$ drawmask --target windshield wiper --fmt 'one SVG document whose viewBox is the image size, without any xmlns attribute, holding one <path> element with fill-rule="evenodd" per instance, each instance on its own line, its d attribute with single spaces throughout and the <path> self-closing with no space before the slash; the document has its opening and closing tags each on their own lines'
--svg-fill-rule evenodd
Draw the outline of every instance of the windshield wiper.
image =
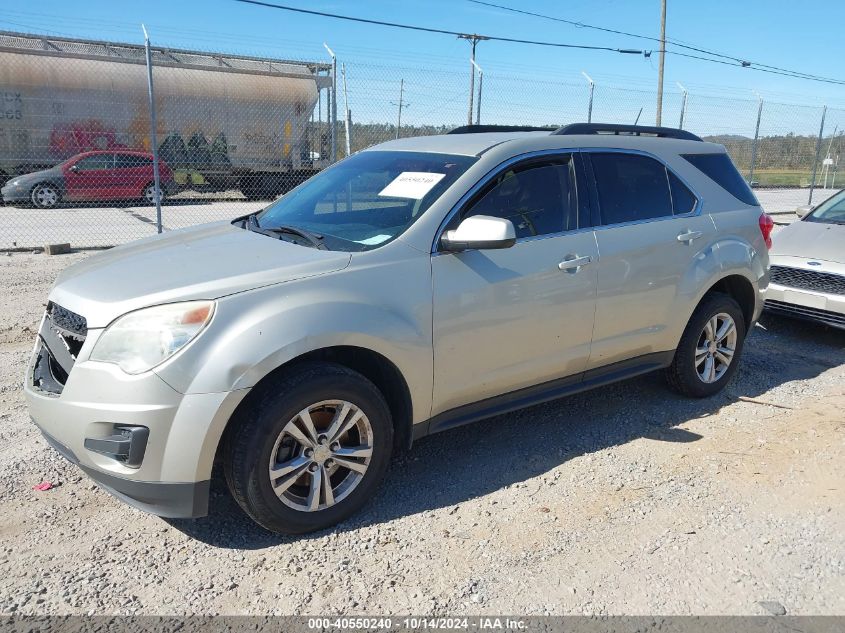
<svg viewBox="0 0 845 633">
<path fill-rule="evenodd" d="M 304 239 L 316 248 L 323 250 L 327 250 L 327 246 L 323 242 L 323 236 L 308 231 L 304 229 L 286 225 L 279 225 L 281 226 L 268 227 L 264 227 L 260 230 L 271 232 L 275 234 L 287 234 L 296 236 Z"/>
<path fill-rule="evenodd" d="M 327 250 L 327 246 L 323 243 L 323 236 L 315 234 L 303 229 L 291 226 L 285 225 L 270 227 L 262 227 L 257 221 L 257 212 L 243 217 L 244 227 L 248 230 L 280 239 L 282 234 L 292 235 L 304 239 L 312 246 L 321 250 Z"/>
</svg>

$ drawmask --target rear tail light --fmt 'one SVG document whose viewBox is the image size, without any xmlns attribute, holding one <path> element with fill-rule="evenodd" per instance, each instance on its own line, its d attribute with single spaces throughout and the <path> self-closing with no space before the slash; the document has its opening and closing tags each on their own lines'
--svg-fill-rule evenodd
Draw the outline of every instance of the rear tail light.
<svg viewBox="0 0 845 633">
<path fill-rule="evenodd" d="M 771 236 L 774 225 L 773 218 L 766 213 L 762 213 L 759 217 L 759 227 L 765 242 L 768 249 L 772 248 L 772 241 Z"/>
</svg>

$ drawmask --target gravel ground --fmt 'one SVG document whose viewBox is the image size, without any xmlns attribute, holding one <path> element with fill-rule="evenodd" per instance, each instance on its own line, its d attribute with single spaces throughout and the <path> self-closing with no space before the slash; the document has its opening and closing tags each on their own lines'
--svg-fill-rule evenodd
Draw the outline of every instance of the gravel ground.
<svg viewBox="0 0 845 633">
<path fill-rule="evenodd" d="M 655 374 L 426 438 L 392 464 L 385 487 L 362 513 L 335 529 L 303 538 L 282 538 L 263 531 L 243 516 L 216 480 L 210 518 L 194 521 L 166 521 L 131 509 L 101 491 L 45 444 L 27 416 L 20 384 L 49 285 L 63 267 L 88 255 L 78 252 L 67 256 L 0 255 L 0 493 L 0 613 L 99 614 L 366 614 L 389 613 L 648 614 L 843 614 L 845 605 L 845 332 L 768 317 L 750 335 L 740 370 L 725 392 L 708 400 L 688 400 L 669 393 Z M 43 479 L 59 485 L 43 493 L 32 488 Z"/>
</svg>

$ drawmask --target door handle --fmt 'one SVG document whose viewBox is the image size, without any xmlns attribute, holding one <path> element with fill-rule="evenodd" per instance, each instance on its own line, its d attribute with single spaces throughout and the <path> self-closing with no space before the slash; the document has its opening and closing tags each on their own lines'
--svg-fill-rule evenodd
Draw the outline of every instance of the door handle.
<svg viewBox="0 0 845 633">
<path fill-rule="evenodd" d="M 684 243 L 689 244 L 693 241 L 703 236 L 703 233 L 700 231 L 690 231 L 688 230 L 678 235 L 677 238 L 678 241 Z"/>
<path fill-rule="evenodd" d="M 568 255 L 567 258 L 560 262 L 558 265 L 559 270 L 577 272 L 582 267 L 592 262 L 591 256 L 586 256 Z"/>
</svg>

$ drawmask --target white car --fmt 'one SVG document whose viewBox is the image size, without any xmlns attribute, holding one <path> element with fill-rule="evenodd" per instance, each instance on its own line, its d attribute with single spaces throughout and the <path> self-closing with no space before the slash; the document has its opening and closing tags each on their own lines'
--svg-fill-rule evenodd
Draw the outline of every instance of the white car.
<svg viewBox="0 0 845 633">
<path fill-rule="evenodd" d="M 771 272 L 770 282 L 766 294 L 765 308 L 774 313 L 816 321 L 838 328 L 845 329 L 845 189 L 815 207 L 802 206 L 795 211 L 802 219 L 782 229 L 773 239 L 773 247 L 770 252 Z"/>
</svg>

